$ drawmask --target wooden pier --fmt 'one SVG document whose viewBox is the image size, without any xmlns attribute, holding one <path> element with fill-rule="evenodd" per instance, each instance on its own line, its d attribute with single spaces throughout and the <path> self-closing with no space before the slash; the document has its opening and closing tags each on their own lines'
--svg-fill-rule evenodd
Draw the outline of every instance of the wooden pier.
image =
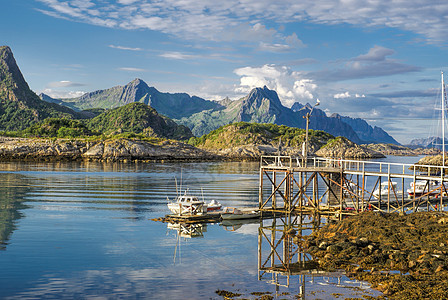
<svg viewBox="0 0 448 300">
<path fill-rule="evenodd" d="M 420 210 L 443 210 L 448 201 L 448 172 L 447 167 L 354 160 L 317 158 L 311 158 L 306 161 L 299 157 L 295 158 L 290 156 L 263 156 L 260 163 L 259 184 L 259 208 L 262 213 L 266 212 L 283 214 L 308 213 L 333 214 L 354 214 L 368 210 L 405 213 Z"/>
</svg>

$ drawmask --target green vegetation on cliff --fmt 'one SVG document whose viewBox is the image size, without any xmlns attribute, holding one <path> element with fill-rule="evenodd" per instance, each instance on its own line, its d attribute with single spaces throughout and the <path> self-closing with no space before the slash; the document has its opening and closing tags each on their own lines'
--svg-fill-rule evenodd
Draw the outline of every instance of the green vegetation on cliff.
<svg viewBox="0 0 448 300">
<path fill-rule="evenodd" d="M 127 105 L 116 108 L 101 114 L 87 122 L 87 127 L 91 130 L 101 132 L 107 135 L 123 133 L 127 132 L 131 133 L 142 134 L 146 136 L 150 136 L 163 137 L 173 139 L 183 140 L 191 138 L 193 136 L 190 130 L 186 127 L 181 125 L 177 125 L 174 121 L 164 116 L 158 114 L 156 110 L 149 106 L 143 103 L 139 103 L 135 102 Z"/>
<path fill-rule="evenodd" d="M 28 137 L 50 137 L 67 138 L 82 137 L 94 135 L 98 135 L 98 133 L 94 133 L 90 131 L 82 121 L 78 120 L 67 119 L 59 118 L 49 118 L 41 122 L 33 125 L 26 129 L 21 131 L 21 136 Z"/>
<path fill-rule="evenodd" d="M 301 147 L 305 137 L 305 130 L 303 129 L 267 123 L 263 124 L 243 122 L 239 122 L 223 126 L 209 133 L 198 138 L 190 138 L 189 143 L 195 146 L 203 148 L 214 149 L 226 148 L 251 144 L 262 145 L 260 144 L 271 145 L 277 147 L 280 141 L 282 147 Z M 309 136 L 310 148 L 320 148 L 330 139 L 334 136 L 319 130 L 309 130 Z"/>
</svg>

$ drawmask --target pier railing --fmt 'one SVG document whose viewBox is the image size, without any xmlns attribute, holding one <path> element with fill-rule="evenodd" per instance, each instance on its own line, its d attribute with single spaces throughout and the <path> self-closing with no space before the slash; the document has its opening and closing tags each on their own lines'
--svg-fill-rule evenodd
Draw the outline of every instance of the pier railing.
<svg viewBox="0 0 448 300">
<path fill-rule="evenodd" d="M 416 178 L 420 179 L 448 181 L 448 167 L 430 165 L 410 164 L 372 161 L 362 160 L 334 159 L 315 157 L 308 161 L 307 167 L 317 168 L 324 167 L 341 168 L 345 173 L 352 174 L 383 175 L 389 175 L 393 177 Z"/>
<path fill-rule="evenodd" d="M 302 157 L 280 156 L 262 156 L 261 161 L 261 167 L 297 168 L 318 169 L 338 169 L 349 174 L 385 175 L 390 175 L 394 177 L 415 178 L 431 180 L 439 180 L 448 181 L 448 167 L 430 165 L 410 164 L 385 162 L 381 162 L 368 160 L 360 160 L 325 158 L 316 157 L 308 158 L 306 163 Z"/>
<path fill-rule="evenodd" d="M 369 209 L 391 212 L 400 212 L 415 211 L 424 206 L 429 210 L 443 210 L 448 204 L 448 167 L 429 165 L 410 164 L 361 160 L 338 159 L 314 157 L 306 160 L 300 157 L 280 156 L 267 156 L 261 158 L 259 186 L 259 208 L 272 211 L 289 212 L 296 210 L 312 209 L 320 211 L 327 208 L 332 209 L 338 207 L 339 212 L 352 211 L 362 211 Z"/>
</svg>

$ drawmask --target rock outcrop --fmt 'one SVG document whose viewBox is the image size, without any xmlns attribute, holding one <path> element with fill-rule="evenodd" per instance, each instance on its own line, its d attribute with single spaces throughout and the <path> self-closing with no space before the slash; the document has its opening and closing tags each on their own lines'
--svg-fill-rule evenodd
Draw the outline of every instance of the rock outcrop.
<svg viewBox="0 0 448 300">
<path fill-rule="evenodd" d="M 73 160 L 80 159 L 103 160 L 171 160 L 196 160 L 219 159 L 217 155 L 181 142 L 166 140 L 159 144 L 136 140 L 124 139 L 116 139 L 101 141 L 83 141 L 79 140 L 71 141 L 67 140 L 41 139 L 0 138 L 0 159 L 24 159 Z"/>
<path fill-rule="evenodd" d="M 374 151 L 362 146 L 356 144 L 344 137 L 338 137 L 330 141 L 315 153 L 318 156 L 329 158 L 354 158 L 358 159 L 375 158 L 382 158 L 386 156 L 378 152 Z"/>
<path fill-rule="evenodd" d="M 372 144 L 362 145 L 374 151 L 379 152 L 385 155 L 405 156 L 428 155 L 435 155 L 440 153 L 440 150 L 433 148 L 418 148 L 414 149 L 407 147 L 398 145 L 381 143 L 379 144 Z"/>
</svg>

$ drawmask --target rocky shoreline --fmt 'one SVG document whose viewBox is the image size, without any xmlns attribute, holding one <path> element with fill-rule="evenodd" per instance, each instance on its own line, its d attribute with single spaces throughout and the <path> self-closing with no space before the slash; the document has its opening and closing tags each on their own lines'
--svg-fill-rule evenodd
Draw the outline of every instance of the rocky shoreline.
<svg viewBox="0 0 448 300">
<path fill-rule="evenodd" d="M 0 159 L 5 160 L 12 159 L 35 160 L 87 160 L 110 161 L 141 160 L 194 160 L 196 159 L 207 160 L 220 159 L 217 155 L 181 142 L 166 140 L 159 143 L 153 143 L 144 141 L 125 139 L 120 139 L 89 141 L 57 139 L 42 139 L 8 138 L 2 137 L 0 140 Z"/>
<path fill-rule="evenodd" d="M 406 215 L 395 213 L 386 214 L 377 212 L 365 212 L 356 216 L 349 217 L 341 221 L 328 224 L 311 235 L 302 239 L 298 236 L 297 243 L 303 247 L 303 251 L 312 255 L 320 267 L 326 270 L 334 270 L 343 269 L 349 277 L 368 282 L 376 289 L 384 294 L 379 298 L 396 299 L 448 299 L 448 289 L 446 285 L 448 278 L 448 253 L 447 249 L 448 227 L 448 214 L 443 212 L 418 212 Z"/>
<path fill-rule="evenodd" d="M 138 160 L 142 161 L 151 160 L 233 160 L 237 161 L 248 160 L 257 160 L 264 155 L 281 155 L 300 156 L 302 148 L 292 147 L 283 147 L 279 149 L 271 145 L 263 145 L 251 144 L 221 149 L 214 149 L 200 148 L 181 142 L 173 140 L 159 140 L 149 141 L 125 138 L 120 138 L 100 140 L 65 139 L 47 138 L 22 138 L 0 137 L 0 160 L 16 159 L 27 160 L 84 160 L 115 161 Z M 331 147 L 323 147 L 314 154 L 321 157 L 365 159 L 385 157 L 382 153 L 350 142 L 337 143 Z"/>
</svg>

